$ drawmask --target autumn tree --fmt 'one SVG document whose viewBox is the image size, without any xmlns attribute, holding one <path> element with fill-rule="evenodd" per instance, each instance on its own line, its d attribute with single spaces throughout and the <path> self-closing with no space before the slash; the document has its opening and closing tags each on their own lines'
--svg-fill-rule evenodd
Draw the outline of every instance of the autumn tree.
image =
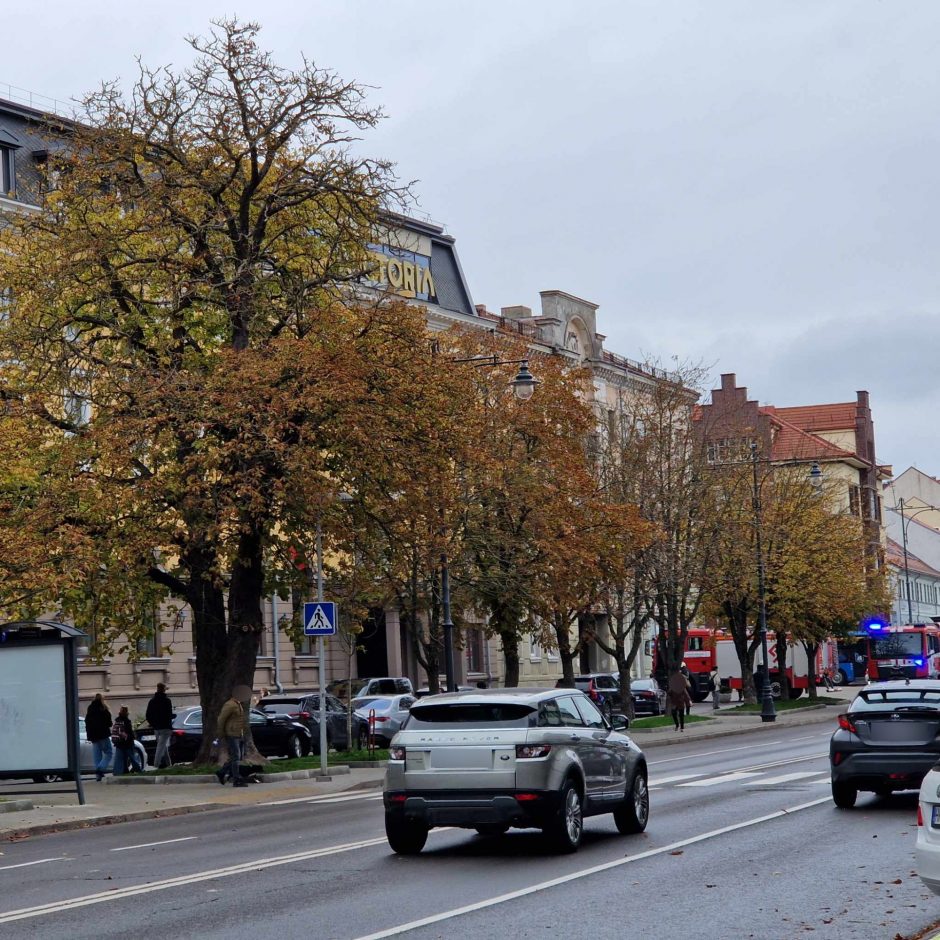
<svg viewBox="0 0 940 940">
<path fill-rule="evenodd" d="M 607 635 L 598 636 L 599 645 L 617 660 L 624 704 L 631 702 L 629 675 L 645 631 L 652 624 L 658 636 L 656 668 L 667 673 L 683 661 L 688 628 L 697 618 L 702 598 L 701 588 L 710 565 L 715 544 L 715 517 L 711 504 L 713 492 L 708 482 L 706 447 L 692 419 L 704 372 L 693 364 L 680 364 L 670 373 L 651 367 L 655 380 L 621 392 L 600 445 L 598 467 L 608 499 L 619 504 L 635 505 L 647 528 L 649 543 L 613 564 L 607 559 L 603 603 L 607 616 Z"/>
<path fill-rule="evenodd" d="M 51 472 L 38 476 L 19 516 L 37 544 L 23 557 L 37 557 L 43 548 L 69 560 L 55 573 L 46 565 L 21 581 L 32 603 L 62 604 L 81 627 L 96 597 L 115 602 L 96 624 L 98 642 L 139 629 L 134 600 L 145 584 L 180 597 L 191 607 L 197 671 L 207 739 L 212 740 L 215 714 L 234 684 L 252 684 L 262 617 L 266 548 L 309 524 L 312 512 L 335 496 L 334 473 L 343 456 L 402 432 L 392 415 L 411 409 L 422 388 L 407 352 L 425 342 L 420 312 L 366 300 L 352 288 L 372 272 L 364 249 L 382 211 L 400 195 L 388 163 L 357 155 L 349 142 L 379 119 L 360 87 L 305 62 L 298 70 L 283 69 L 257 46 L 258 26 L 227 20 L 216 23 L 208 36 L 189 40 L 197 56 L 185 71 L 142 69 L 129 97 L 110 84 L 85 99 L 83 120 L 63 127 L 71 146 L 58 158 L 43 212 L 14 216 L 0 234 L 0 280 L 13 296 L 0 335 L 0 395 L 10 414 L 43 426 L 37 433 L 58 453 Z M 8 523 L 3 550 L 8 560 L 14 555 L 15 535 Z"/>
</svg>

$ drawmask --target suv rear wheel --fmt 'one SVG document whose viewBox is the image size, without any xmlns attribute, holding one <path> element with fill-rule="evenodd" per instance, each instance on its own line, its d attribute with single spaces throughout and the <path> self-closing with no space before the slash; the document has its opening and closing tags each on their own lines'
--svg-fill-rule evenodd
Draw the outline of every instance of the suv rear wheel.
<svg viewBox="0 0 940 940">
<path fill-rule="evenodd" d="M 838 808 L 849 809 L 854 806 L 857 798 L 858 792 L 857 788 L 845 783 L 833 781 L 831 785 L 833 801 Z"/>
<path fill-rule="evenodd" d="M 646 827 L 649 816 L 649 792 L 645 770 L 641 769 L 636 773 L 623 801 L 613 814 L 615 823 L 620 833 L 625 834 L 633 834 L 643 832 Z"/>
<path fill-rule="evenodd" d="M 583 832 L 583 808 L 581 794 L 574 781 L 569 777 L 561 787 L 559 808 L 543 830 L 557 851 L 564 853 L 572 853 L 578 850 Z"/>
<path fill-rule="evenodd" d="M 386 814 L 385 821 L 385 826 L 388 843 L 395 853 L 405 855 L 411 855 L 420 853 L 426 842 L 428 834 L 428 827 L 424 824 L 408 820 L 398 815 Z"/>
</svg>

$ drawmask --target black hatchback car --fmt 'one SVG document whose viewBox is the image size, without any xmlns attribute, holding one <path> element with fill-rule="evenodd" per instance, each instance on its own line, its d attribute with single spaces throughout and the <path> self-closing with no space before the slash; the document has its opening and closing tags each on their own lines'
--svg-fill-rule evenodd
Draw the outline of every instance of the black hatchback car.
<svg viewBox="0 0 940 940">
<path fill-rule="evenodd" d="M 317 692 L 295 696 L 268 696 L 258 705 L 265 714 L 273 716 L 284 716 L 303 722 L 308 728 L 312 737 L 312 745 L 314 753 L 319 753 L 319 729 L 320 701 Z M 352 736 L 351 746 L 349 741 L 346 706 L 333 695 L 327 694 L 325 699 L 328 746 L 343 750 L 361 749 L 365 747 L 368 737 L 368 723 L 353 711 L 351 724 Z"/>
<path fill-rule="evenodd" d="M 285 716 L 269 716 L 254 708 L 250 712 L 250 725 L 252 738 L 258 751 L 267 757 L 303 757 L 311 752 L 311 733 L 304 723 Z M 202 740 L 202 710 L 199 705 L 176 710 L 170 746 L 170 756 L 173 763 L 191 762 L 195 758 Z M 138 738 L 146 749 L 149 763 L 153 764 L 156 748 L 155 733 L 148 729 L 139 733 Z"/>
<path fill-rule="evenodd" d="M 940 760 L 940 680 L 908 679 L 871 684 L 860 690 L 846 712 L 838 717 L 839 726 L 830 739 L 830 761 L 832 796 L 837 807 L 852 808 L 860 791 L 871 791 L 884 796 L 894 791 L 918 789 L 927 772 Z"/>
</svg>

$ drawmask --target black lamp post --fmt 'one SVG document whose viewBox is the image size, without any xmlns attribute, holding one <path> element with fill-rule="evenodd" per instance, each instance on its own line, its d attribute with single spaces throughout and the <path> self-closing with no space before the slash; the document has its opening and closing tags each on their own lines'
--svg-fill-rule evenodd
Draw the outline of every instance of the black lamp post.
<svg viewBox="0 0 940 940">
<path fill-rule="evenodd" d="M 446 691 L 453 692 L 457 690 L 455 674 L 453 635 L 454 625 L 452 621 L 448 561 L 445 551 L 441 555 L 441 588 L 443 647 Z M 531 398 L 538 381 L 528 369 L 528 359 L 514 360 L 500 360 L 497 355 L 492 356 L 451 359 L 450 362 L 471 363 L 477 366 L 496 366 L 508 364 L 518 364 L 519 368 L 516 375 L 509 384 L 517 400 L 526 401 Z"/>
<path fill-rule="evenodd" d="M 758 476 L 758 445 L 756 441 L 750 443 L 753 487 L 752 503 L 755 520 L 755 544 L 758 580 L 758 622 L 762 659 L 762 705 L 761 714 L 762 722 L 775 722 L 776 714 L 770 683 L 766 611 L 766 587 L 765 566 L 762 545 L 760 488 Z"/>
</svg>

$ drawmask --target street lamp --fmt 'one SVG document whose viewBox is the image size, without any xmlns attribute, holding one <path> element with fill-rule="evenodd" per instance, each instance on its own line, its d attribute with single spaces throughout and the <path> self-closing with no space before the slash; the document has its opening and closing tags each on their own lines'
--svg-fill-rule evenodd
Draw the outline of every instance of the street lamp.
<svg viewBox="0 0 940 940">
<path fill-rule="evenodd" d="M 921 512 L 938 509 L 933 506 L 924 506 L 909 515 L 905 515 L 904 499 L 900 496 L 897 506 L 891 508 L 900 512 L 901 518 L 903 560 L 905 575 L 905 589 L 907 597 L 908 617 L 908 624 L 913 624 L 911 589 L 908 556 L 908 541 L 907 534 L 910 521 Z"/>
<path fill-rule="evenodd" d="M 755 545 L 758 579 L 758 625 L 763 663 L 761 671 L 762 698 L 761 717 L 763 722 L 776 722 L 776 713 L 770 681 L 766 603 L 766 575 L 762 541 L 760 484 L 758 477 L 758 444 L 755 439 L 750 444 L 753 489 L 752 500 L 755 522 Z M 814 461 L 808 474 L 810 483 L 817 495 L 822 491 L 823 473 L 818 463 Z M 793 465 L 801 464 L 801 461 L 792 461 Z"/>
<path fill-rule="evenodd" d="M 453 692 L 457 690 L 455 675 L 453 640 L 454 625 L 452 621 L 448 561 L 446 552 L 441 552 L 441 593 L 442 615 L 443 647 L 446 691 Z M 538 381 L 529 370 L 527 358 L 516 360 L 502 360 L 495 354 L 491 356 L 479 356 L 450 359 L 451 363 L 469 363 L 477 367 L 494 367 L 502 365 L 519 365 L 518 371 L 509 384 L 516 399 L 523 402 L 529 400 L 533 394 Z"/>
</svg>

